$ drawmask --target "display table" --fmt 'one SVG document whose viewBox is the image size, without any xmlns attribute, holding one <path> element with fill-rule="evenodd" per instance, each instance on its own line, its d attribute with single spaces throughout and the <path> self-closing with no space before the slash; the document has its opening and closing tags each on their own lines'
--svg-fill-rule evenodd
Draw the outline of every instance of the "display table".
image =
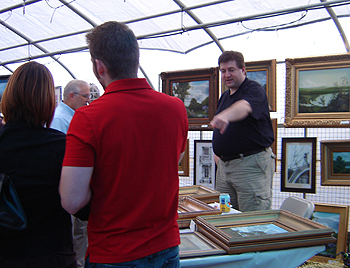
<svg viewBox="0 0 350 268">
<path fill-rule="evenodd" d="M 180 265 L 182 268 L 189 267 L 196 267 L 201 268 L 205 267 L 220 268 L 232 267 L 237 268 L 257 267 L 266 268 L 274 268 L 278 267 L 289 268 L 295 268 L 318 253 L 325 250 L 325 246 L 315 246 L 311 247 L 304 247 L 281 250 L 275 250 L 259 252 L 251 252 L 239 254 L 229 255 L 212 256 L 180 259 Z"/>
</svg>

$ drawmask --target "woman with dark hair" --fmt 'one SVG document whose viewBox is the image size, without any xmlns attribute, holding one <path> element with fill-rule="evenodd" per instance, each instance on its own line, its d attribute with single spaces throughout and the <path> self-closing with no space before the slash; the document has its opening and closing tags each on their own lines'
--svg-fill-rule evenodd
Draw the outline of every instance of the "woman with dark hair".
<svg viewBox="0 0 350 268">
<path fill-rule="evenodd" d="M 11 178 L 23 207 L 27 220 L 27 229 L 15 233 L 0 227 L 0 267 L 23 268 L 31 267 L 40 268 L 65 268 L 76 267 L 76 263 L 73 248 L 71 226 L 71 216 L 61 207 L 58 189 L 62 164 L 65 148 L 65 134 L 56 130 L 49 128 L 54 115 L 55 103 L 54 83 L 50 71 L 44 66 L 36 62 L 28 62 L 17 68 L 10 78 L 3 94 L 1 104 L 1 111 L 4 117 L 5 125 L 1 128 L 0 137 L 0 173 L 5 173 Z"/>
</svg>

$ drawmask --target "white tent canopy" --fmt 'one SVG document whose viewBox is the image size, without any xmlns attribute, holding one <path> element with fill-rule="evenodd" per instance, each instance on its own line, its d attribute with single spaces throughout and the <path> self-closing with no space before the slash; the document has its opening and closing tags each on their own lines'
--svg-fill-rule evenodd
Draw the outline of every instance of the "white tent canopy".
<svg viewBox="0 0 350 268">
<path fill-rule="evenodd" d="M 350 35 L 350 0 L 267 0 L 263 1 L 251 0 L 121 0 L 0 0 L 0 74 L 10 74 L 20 64 L 29 60 L 36 60 L 45 64 L 53 73 L 56 85 L 62 85 L 74 78 L 82 79 L 91 82 L 96 82 L 91 69 L 90 56 L 86 47 L 85 35 L 87 31 L 104 22 L 112 20 L 125 22 L 134 32 L 138 39 L 141 50 L 140 63 L 140 76 L 146 76 L 155 89 L 159 90 L 158 75 L 163 71 L 209 67 L 216 66 L 218 57 L 223 50 L 237 50 L 243 53 L 247 61 L 274 59 L 282 62 L 286 58 L 335 54 L 349 52 L 349 45 L 346 37 Z"/>
</svg>

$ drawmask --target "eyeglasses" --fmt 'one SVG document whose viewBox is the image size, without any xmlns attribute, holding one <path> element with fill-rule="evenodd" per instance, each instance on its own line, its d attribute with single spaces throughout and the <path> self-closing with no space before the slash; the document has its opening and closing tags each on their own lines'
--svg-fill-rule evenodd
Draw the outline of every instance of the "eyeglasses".
<svg viewBox="0 0 350 268">
<path fill-rule="evenodd" d="M 75 92 L 73 93 L 76 94 L 80 95 L 86 99 L 90 99 L 90 94 L 83 94 Z"/>
</svg>

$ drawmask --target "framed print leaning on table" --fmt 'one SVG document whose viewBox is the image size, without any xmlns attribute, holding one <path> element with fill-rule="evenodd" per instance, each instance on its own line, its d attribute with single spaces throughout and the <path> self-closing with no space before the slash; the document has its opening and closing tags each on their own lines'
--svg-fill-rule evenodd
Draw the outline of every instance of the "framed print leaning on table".
<svg viewBox="0 0 350 268">
<path fill-rule="evenodd" d="M 281 192 L 292 192 L 315 193 L 316 191 L 316 138 L 282 138 L 282 154 L 281 177 Z"/>
<path fill-rule="evenodd" d="M 339 254 L 341 252 L 347 252 L 348 223 L 349 221 L 349 206 L 345 205 L 326 204 L 320 203 L 315 203 L 315 209 L 313 215 L 311 219 L 316 222 L 317 222 L 331 228 L 335 231 L 333 235 L 336 239 L 335 243 L 326 244 L 326 250 L 316 255 L 312 260 L 319 261 L 324 261 L 324 258 L 342 258 Z"/>
</svg>

